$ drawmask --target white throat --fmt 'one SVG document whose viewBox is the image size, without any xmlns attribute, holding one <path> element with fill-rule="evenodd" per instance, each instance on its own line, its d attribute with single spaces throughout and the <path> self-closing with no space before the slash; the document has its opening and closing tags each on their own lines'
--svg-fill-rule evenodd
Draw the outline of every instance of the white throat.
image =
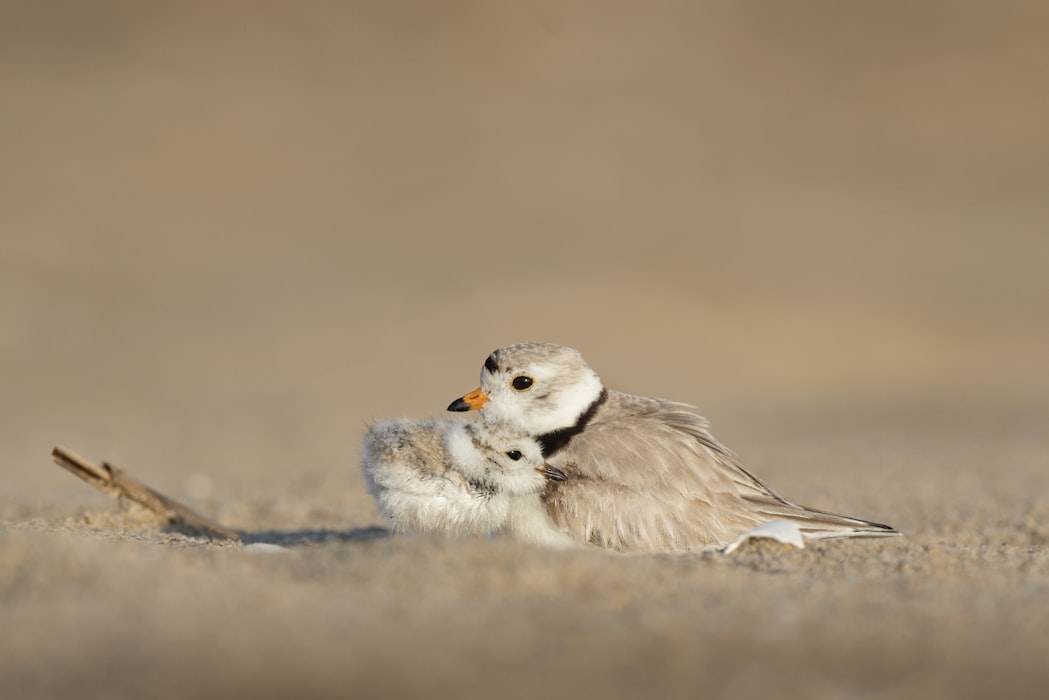
<svg viewBox="0 0 1049 700">
<path fill-rule="evenodd" d="M 581 416 L 600 397 L 603 387 L 599 377 L 594 372 L 587 372 L 570 383 L 549 388 L 538 387 L 534 390 L 516 394 L 505 392 L 493 397 L 481 410 L 482 419 L 486 424 L 503 422 L 516 426 L 531 436 L 539 436 L 574 426 Z"/>
</svg>

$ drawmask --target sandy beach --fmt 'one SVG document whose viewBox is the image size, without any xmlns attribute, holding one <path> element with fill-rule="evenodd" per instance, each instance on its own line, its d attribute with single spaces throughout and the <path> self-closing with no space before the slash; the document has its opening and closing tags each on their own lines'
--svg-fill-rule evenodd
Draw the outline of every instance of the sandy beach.
<svg viewBox="0 0 1049 700">
<path fill-rule="evenodd" d="M 0 9 L 0 466 L 0 697 L 546 697 L 1043 698 L 1049 690 L 1049 248 L 1048 13 L 1041 3 L 464 3 L 4 3 Z M 493 348 L 531 339 L 577 346 L 611 388 L 695 403 L 746 467 L 791 501 L 899 527 L 902 539 L 813 543 L 803 551 L 769 542 L 750 543 L 733 555 L 624 556 L 591 549 L 548 551 L 501 539 L 389 536 L 362 482 L 358 447 L 371 420 L 441 416 L 451 400 L 476 387 L 481 364 Z M 246 546 L 173 530 L 93 490 L 51 463 L 55 444 L 108 462 L 243 534 Z"/>
</svg>

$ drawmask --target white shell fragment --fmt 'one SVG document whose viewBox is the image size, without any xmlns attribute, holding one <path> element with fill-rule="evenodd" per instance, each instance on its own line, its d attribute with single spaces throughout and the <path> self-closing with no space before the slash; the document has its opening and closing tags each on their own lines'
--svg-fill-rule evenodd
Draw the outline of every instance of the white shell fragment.
<svg viewBox="0 0 1049 700">
<path fill-rule="evenodd" d="M 263 543 L 254 543 L 243 546 L 245 551 L 255 554 L 270 554 L 288 552 L 292 550 L 279 545 L 268 543 Z"/>
</svg>

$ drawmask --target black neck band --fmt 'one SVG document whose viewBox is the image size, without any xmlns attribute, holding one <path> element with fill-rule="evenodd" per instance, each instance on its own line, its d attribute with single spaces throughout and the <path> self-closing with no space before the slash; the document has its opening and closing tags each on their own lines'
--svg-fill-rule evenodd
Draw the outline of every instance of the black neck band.
<svg viewBox="0 0 1049 700">
<path fill-rule="evenodd" d="M 601 405 L 608 399 L 608 390 L 603 388 L 599 396 L 580 416 L 574 425 L 538 436 L 537 440 L 541 447 L 544 457 L 549 457 L 566 446 L 574 436 L 582 432 L 594 416 Z"/>
</svg>

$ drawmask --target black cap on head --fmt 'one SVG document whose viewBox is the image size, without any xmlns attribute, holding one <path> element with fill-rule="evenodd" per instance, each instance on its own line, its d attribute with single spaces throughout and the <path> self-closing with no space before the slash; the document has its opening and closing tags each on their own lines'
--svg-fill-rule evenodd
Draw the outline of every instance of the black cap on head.
<svg viewBox="0 0 1049 700">
<path fill-rule="evenodd" d="M 495 357 L 496 353 L 494 352 L 488 356 L 484 364 L 484 369 L 491 373 L 496 373 L 498 369 Z"/>
</svg>

